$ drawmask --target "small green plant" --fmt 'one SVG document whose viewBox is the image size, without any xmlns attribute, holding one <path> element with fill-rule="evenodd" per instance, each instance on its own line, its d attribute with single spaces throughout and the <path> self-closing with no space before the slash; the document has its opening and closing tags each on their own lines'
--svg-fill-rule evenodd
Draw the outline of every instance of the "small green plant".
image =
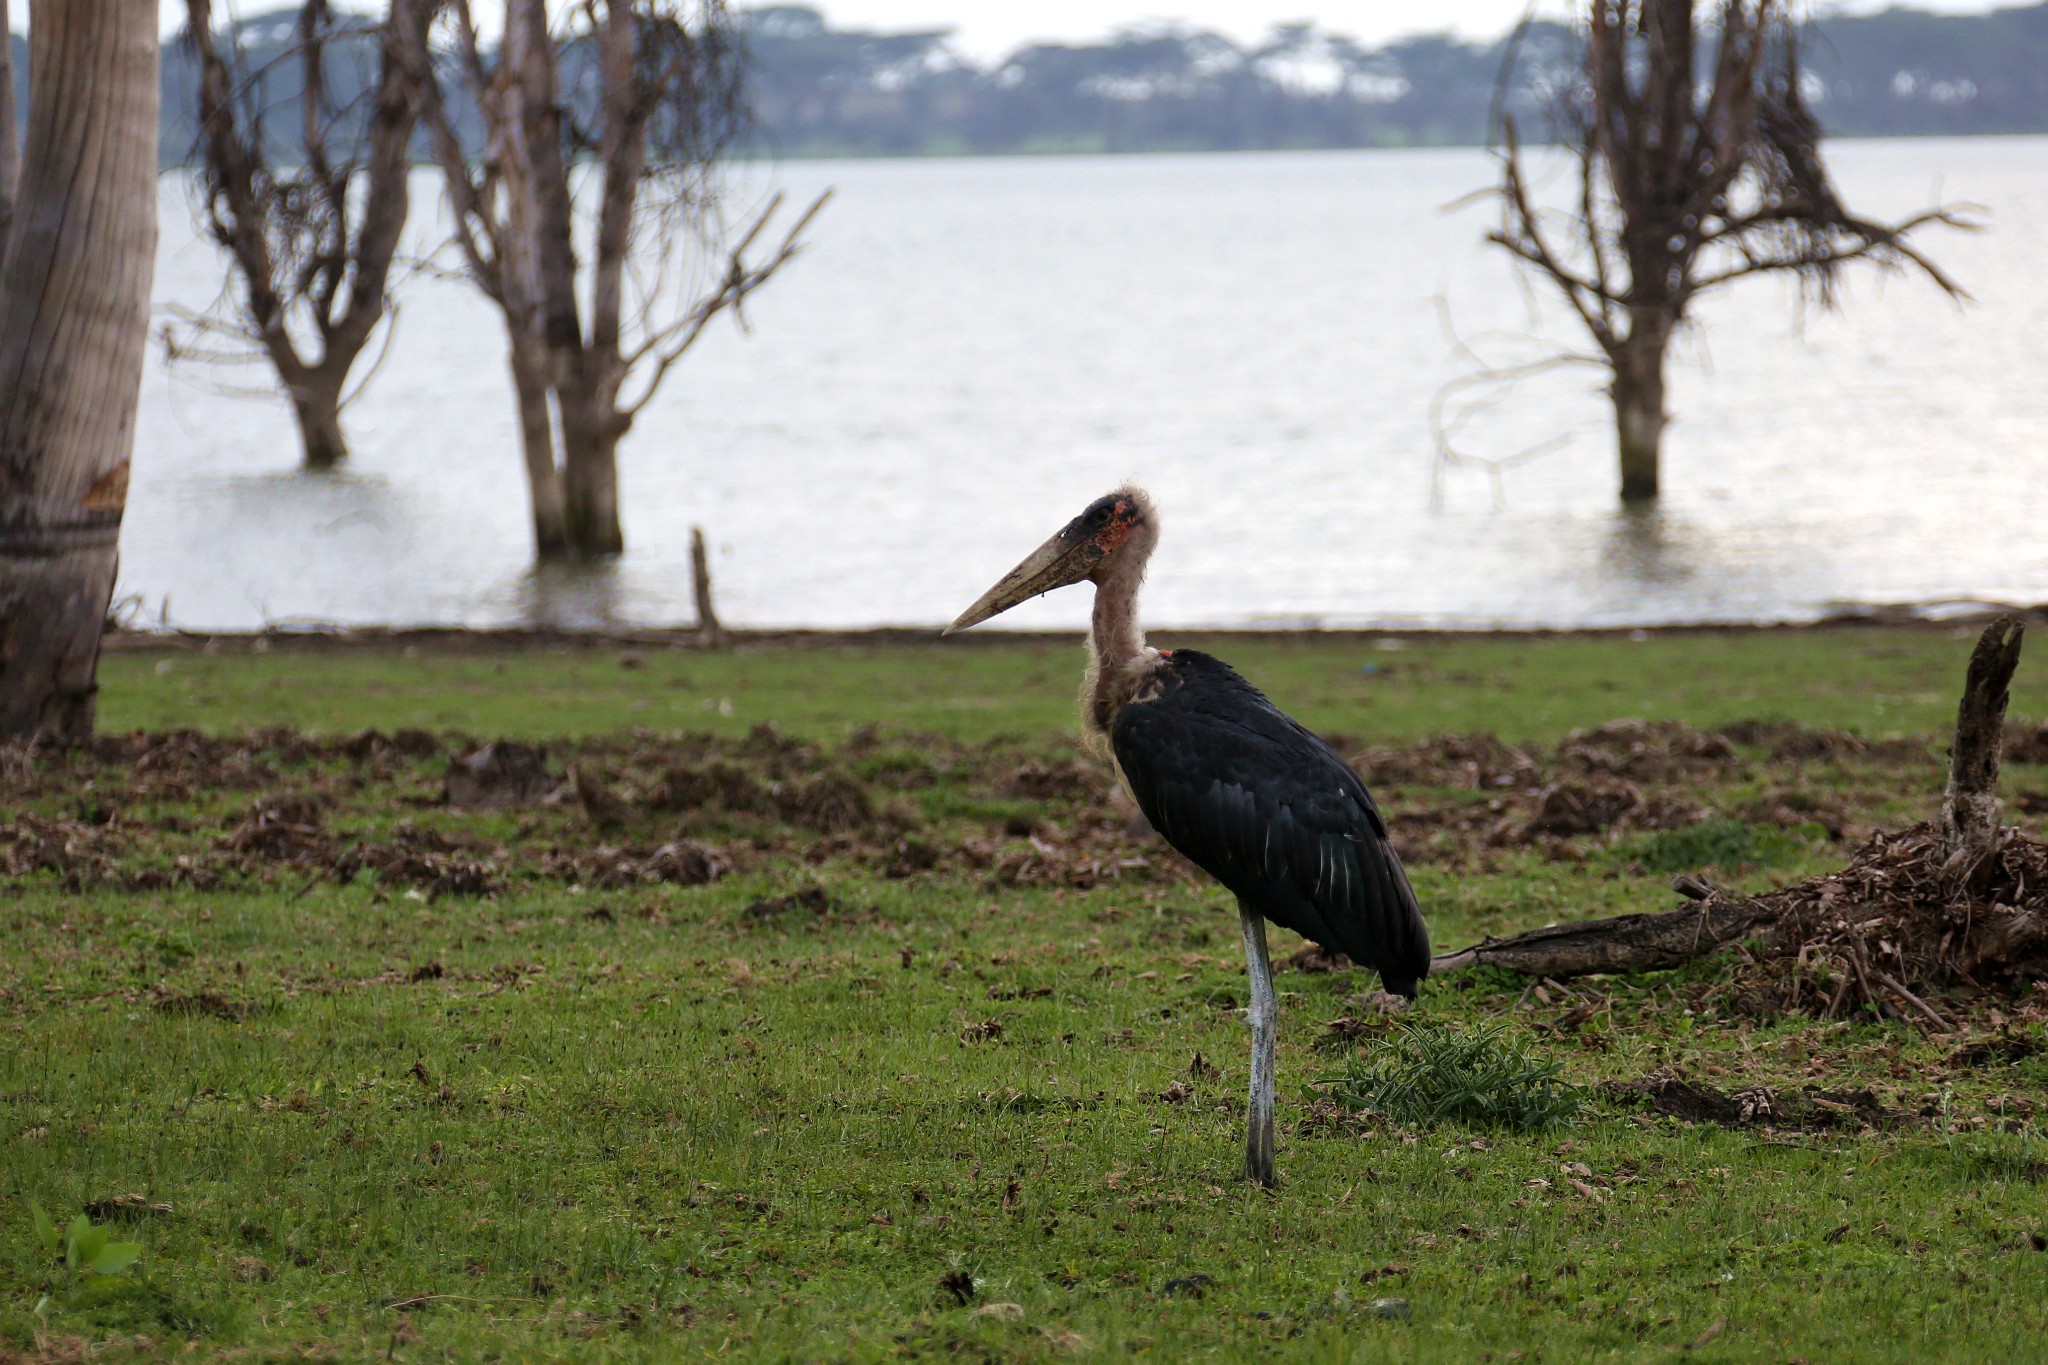
<svg viewBox="0 0 2048 1365">
<path fill-rule="evenodd" d="M 1528 1043 L 1497 1024 L 1462 1031 L 1437 1022 L 1402 1025 L 1351 1059 L 1346 1074 L 1335 1084 L 1335 1098 L 1353 1108 L 1380 1113 L 1403 1123 L 1426 1124 L 1453 1122 L 1482 1127 L 1535 1130 L 1567 1122 L 1579 1113 L 1582 1099 L 1577 1088 L 1562 1080 L 1559 1066 L 1533 1056 Z"/>
<path fill-rule="evenodd" d="M 140 1243 L 112 1241 L 114 1229 L 105 1225 L 94 1225 L 85 1213 L 78 1214 L 66 1229 L 60 1230 L 45 1209 L 32 1199 L 29 1203 L 37 1238 L 46 1255 L 52 1258 L 61 1256 L 67 1269 L 85 1274 L 114 1275 L 124 1271 L 138 1259 L 143 1249 Z"/>
</svg>

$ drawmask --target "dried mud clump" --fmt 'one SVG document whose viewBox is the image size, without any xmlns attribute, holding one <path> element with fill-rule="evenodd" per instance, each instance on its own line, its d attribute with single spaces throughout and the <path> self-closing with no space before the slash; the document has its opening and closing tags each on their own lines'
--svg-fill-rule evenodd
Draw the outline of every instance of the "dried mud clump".
<svg viewBox="0 0 2048 1365">
<path fill-rule="evenodd" d="M 778 793 L 780 811 L 789 820 L 823 834 L 841 833 L 869 828 L 877 822 L 877 816 L 864 785 L 844 772 L 829 770 L 806 781 L 795 784 Z"/>
<path fill-rule="evenodd" d="M 449 807 L 466 809 L 513 808 L 536 804 L 553 790 L 557 781 L 547 768 L 545 752 L 537 747 L 501 740 L 449 758 L 444 787 L 444 800 Z"/>
<path fill-rule="evenodd" d="M 1609 1083 L 1602 1089 L 1612 1099 L 1668 1117 L 1729 1128 L 1756 1128 L 1807 1131 L 1894 1129 L 1908 1122 L 1905 1115 L 1886 1109 L 1869 1090 L 1831 1092 L 1809 1087 L 1796 1091 L 1781 1091 L 1760 1085 L 1726 1093 L 1672 1076 L 1652 1076 L 1633 1081 Z"/>
<path fill-rule="evenodd" d="M 1732 744 L 1723 735 L 1700 731 L 1678 723 L 1621 720 L 1569 735 L 1559 751 L 1560 762 L 1582 773 L 1615 777 L 1635 782 L 1678 780 L 1736 765 L 1740 760 Z"/>
<path fill-rule="evenodd" d="M 1044 762 L 1028 760 L 1021 762 L 1002 784 L 1000 790 L 1007 796 L 1035 800 L 1102 800 L 1107 798 L 1109 787 L 1106 778 L 1098 769 L 1073 759 L 1059 762 Z"/>
<path fill-rule="evenodd" d="M 2003 756 L 2009 762 L 2033 764 L 2048 764 L 2048 721 L 2033 724 L 2011 723 L 2006 726 Z"/>
<path fill-rule="evenodd" d="M 402 822 L 393 831 L 390 840 L 356 845 L 333 861 L 330 870 L 336 882 L 347 882 L 367 869 L 382 883 L 423 891 L 431 898 L 452 895 L 479 896 L 499 894 L 507 885 L 500 862 L 470 843 Z"/>
<path fill-rule="evenodd" d="M 730 860 L 720 851 L 692 840 L 680 839 L 646 852 L 602 846 L 582 853 L 554 853 L 543 857 L 540 870 L 549 875 L 604 889 L 661 884 L 685 886 L 703 885 L 721 878 L 731 870 Z"/>
<path fill-rule="evenodd" d="M 1373 749 L 1352 756 L 1352 764 L 1369 783 L 1383 785 L 1424 785 L 1473 790 L 1493 790 L 1536 787 L 1544 780 L 1540 765 L 1525 752 L 1486 733 L 1471 735 L 1446 734 L 1430 741 L 1399 750 Z"/>
<path fill-rule="evenodd" d="M 1631 813 L 1644 808 L 1644 797 L 1639 789 L 1628 783 L 1592 784 L 1568 781 L 1553 784 L 1543 790 L 1536 815 L 1522 828 L 1524 839 L 1545 835 L 1563 837 L 1604 832 Z"/>
<path fill-rule="evenodd" d="M 670 767 L 662 778 L 653 802 L 660 809 L 683 812 L 714 808 L 736 813 L 761 814 L 772 810 L 773 802 L 765 785 L 747 768 L 729 762 L 713 762 L 701 765 L 678 765 Z"/>
<path fill-rule="evenodd" d="M 1829 840 L 1838 842 L 1843 839 L 1849 818 L 1835 804 L 1812 793 L 1794 789 L 1771 792 L 1744 805 L 1736 814 L 1745 823 L 1791 829 L 1818 825 Z"/>
<path fill-rule="evenodd" d="M 320 826 L 327 802 L 313 793 L 289 793 L 258 803 L 220 842 L 225 851 L 272 861 L 291 862 L 325 854 L 330 842 Z"/>
</svg>

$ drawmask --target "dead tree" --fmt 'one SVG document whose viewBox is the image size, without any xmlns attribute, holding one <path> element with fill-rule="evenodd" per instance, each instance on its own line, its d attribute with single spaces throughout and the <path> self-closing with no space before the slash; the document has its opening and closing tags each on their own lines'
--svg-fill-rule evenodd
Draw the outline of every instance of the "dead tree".
<svg viewBox="0 0 2048 1365">
<path fill-rule="evenodd" d="M 72 743 L 91 734 L 99 644 L 113 585 L 134 438 L 157 232 L 158 41 L 156 0 L 105 0 L 94 5 L 38 0 L 31 5 L 30 106 L 20 181 L 0 285 L 0 734 Z"/>
<path fill-rule="evenodd" d="M 1565 923 L 1483 942 L 1433 960 L 1433 973 L 1490 965 L 1550 979 L 1671 968 L 1747 943 L 1757 959 L 1827 967 L 1836 984 L 1824 1004 L 1830 1018 L 1850 995 L 1878 1011 L 1947 1029 L 1950 1022 L 1917 991 L 2048 976 L 2048 848 L 2001 824 L 1995 793 L 2009 685 L 2019 659 L 2023 630 L 2019 619 L 2007 615 L 1985 629 L 1970 659 L 1958 716 L 1940 819 L 1875 836 L 1842 871 L 1753 897 L 1731 896 L 1690 875 L 1675 887 L 1691 903 L 1677 910 Z"/>
<path fill-rule="evenodd" d="M 364 45 L 361 25 L 340 25 L 326 0 L 305 0 L 299 11 L 292 59 L 300 76 L 296 147 L 286 170 L 265 143 L 266 94 L 273 71 L 247 71 L 235 34 L 215 35 L 211 0 L 187 0 L 187 41 L 199 71 L 200 176 L 207 234 L 227 253 L 234 277 L 226 316 L 189 316 L 183 337 L 166 331 L 165 344 L 171 359 L 246 359 L 253 350 L 274 368 L 298 423 L 306 468 L 332 468 L 348 455 L 340 415 L 351 397 L 350 378 L 390 311 L 389 290 L 409 209 L 410 148 L 418 120 L 424 72 L 418 61 L 436 0 L 392 0 L 376 44 L 378 68 L 367 111 L 336 105 L 328 72 L 344 48 Z"/>
<path fill-rule="evenodd" d="M 468 0 L 450 0 L 440 79 L 429 84 L 424 115 L 453 209 L 455 244 L 468 277 L 504 314 L 538 551 L 542 557 L 616 554 L 622 549 L 616 447 L 667 374 L 722 311 L 734 312 L 791 257 L 823 198 L 801 213 L 773 247 L 756 252 L 780 206 L 779 197 L 733 224 L 724 213 L 720 163 L 743 129 L 741 47 L 724 0 L 593 0 L 569 7 L 562 31 L 551 29 L 543 0 L 507 0 L 503 39 L 495 53 L 486 50 Z M 487 145 L 477 158 L 465 147 L 441 81 L 459 82 L 482 115 Z"/>
<path fill-rule="evenodd" d="M 1502 119 L 1499 147 L 1501 223 L 1488 237 L 1557 290 L 1590 335 L 1610 375 L 1623 501 L 1653 500 L 1659 493 L 1661 445 L 1667 421 L 1666 354 L 1697 296 L 1749 276 L 1782 272 L 1797 275 L 1824 307 L 1834 304 L 1839 271 L 1854 260 L 1916 270 L 1955 299 L 1965 292 L 1909 240 L 1928 225 L 1970 226 L 1952 210 L 1935 208 L 1891 224 L 1858 217 L 1841 203 L 1819 155 L 1821 131 L 1802 89 L 1797 34 L 1789 0 L 1593 0 L 1588 9 L 1580 74 L 1559 93 L 1551 110 L 1556 141 L 1575 162 L 1571 205 L 1556 210 L 1538 200 L 1513 117 Z"/>
</svg>

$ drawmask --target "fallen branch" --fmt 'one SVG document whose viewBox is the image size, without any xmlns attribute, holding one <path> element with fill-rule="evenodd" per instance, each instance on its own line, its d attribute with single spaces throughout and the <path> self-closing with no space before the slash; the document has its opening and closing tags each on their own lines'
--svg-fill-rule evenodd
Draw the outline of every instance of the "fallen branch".
<svg viewBox="0 0 2048 1365">
<path fill-rule="evenodd" d="M 1505 938 L 1490 937 L 1471 947 L 1433 959 L 1432 975 L 1478 966 L 1497 966 L 1539 977 L 1560 978 L 1593 974 L 1663 969 L 1678 966 L 1710 954 L 1768 924 L 1774 915 L 1755 901 L 1714 896 L 1694 905 L 1663 913 L 1635 914 L 1555 925 Z"/>
</svg>

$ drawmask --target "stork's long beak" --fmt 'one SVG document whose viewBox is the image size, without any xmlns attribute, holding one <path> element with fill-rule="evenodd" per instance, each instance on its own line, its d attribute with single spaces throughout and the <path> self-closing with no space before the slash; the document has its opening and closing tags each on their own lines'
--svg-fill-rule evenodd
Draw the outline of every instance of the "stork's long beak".
<svg viewBox="0 0 2048 1365">
<path fill-rule="evenodd" d="M 1107 553 L 1088 533 L 1077 519 L 1030 554 L 941 633 L 947 636 L 981 623 L 1029 599 L 1088 578 Z"/>
</svg>

